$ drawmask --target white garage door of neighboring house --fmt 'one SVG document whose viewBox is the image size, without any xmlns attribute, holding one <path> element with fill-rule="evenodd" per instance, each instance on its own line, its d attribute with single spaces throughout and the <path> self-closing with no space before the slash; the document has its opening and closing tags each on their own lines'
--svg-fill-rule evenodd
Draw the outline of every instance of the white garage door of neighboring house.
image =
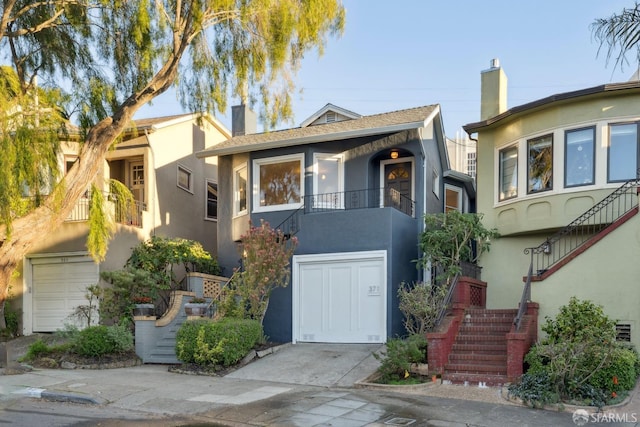
<svg viewBox="0 0 640 427">
<path fill-rule="evenodd" d="M 77 306 L 88 304 L 85 295 L 87 286 L 98 283 L 99 278 L 98 267 L 89 256 L 67 255 L 62 255 L 54 257 L 38 257 L 30 258 L 31 306 L 31 332 L 52 332 L 64 327 L 64 323 L 71 323 L 69 315 L 73 313 Z M 24 316 L 28 316 L 27 311 Z"/>
<path fill-rule="evenodd" d="M 386 343 L 386 251 L 369 251 L 364 252 L 305 255 L 293 256 L 293 341 L 349 343 Z"/>
</svg>

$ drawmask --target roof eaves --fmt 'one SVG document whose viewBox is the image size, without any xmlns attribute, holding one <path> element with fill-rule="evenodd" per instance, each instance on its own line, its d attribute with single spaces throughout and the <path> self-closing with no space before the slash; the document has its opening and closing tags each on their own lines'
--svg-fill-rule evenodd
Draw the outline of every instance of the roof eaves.
<svg viewBox="0 0 640 427">
<path fill-rule="evenodd" d="M 640 89 L 640 81 L 606 84 L 564 93 L 556 94 L 524 104 L 514 107 L 496 116 L 487 119 L 483 121 L 475 122 L 464 125 L 463 128 L 468 134 L 474 133 L 483 128 L 488 127 L 496 123 L 509 117 L 529 111 L 534 110 L 553 103 L 560 102 L 576 98 L 588 96 L 602 93 L 633 89 Z"/>
<path fill-rule="evenodd" d="M 398 132 L 424 127 L 427 122 L 427 119 L 416 122 L 411 122 L 373 128 L 351 130 L 296 138 L 258 143 L 250 145 L 243 145 L 218 148 L 214 147 L 196 153 L 196 157 L 203 158 L 213 156 L 219 156 L 266 150 L 270 149 L 286 147 L 296 145 L 308 144 L 332 141 L 382 134 Z"/>
</svg>

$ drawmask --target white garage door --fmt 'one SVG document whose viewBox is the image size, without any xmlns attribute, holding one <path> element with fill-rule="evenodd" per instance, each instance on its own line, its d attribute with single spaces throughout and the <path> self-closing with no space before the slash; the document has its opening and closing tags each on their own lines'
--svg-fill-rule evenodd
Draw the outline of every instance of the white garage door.
<svg viewBox="0 0 640 427">
<path fill-rule="evenodd" d="M 31 258 L 32 292 L 32 332 L 52 332 L 64 327 L 64 323 L 70 323 L 69 315 L 73 313 L 77 306 L 87 304 L 85 294 L 87 286 L 98 283 L 98 266 L 88 256 L 61 256 L 48 258 Z"/>
<path fill-rule="evenodd" d="M 386 251 L 373 251 L 369 252 L 343 253 L 293 256 L 293 291 L 294 317 L 293 321 L 294 341 L 348 343 L 382 343 L 386 341 Z"/>
</svg>

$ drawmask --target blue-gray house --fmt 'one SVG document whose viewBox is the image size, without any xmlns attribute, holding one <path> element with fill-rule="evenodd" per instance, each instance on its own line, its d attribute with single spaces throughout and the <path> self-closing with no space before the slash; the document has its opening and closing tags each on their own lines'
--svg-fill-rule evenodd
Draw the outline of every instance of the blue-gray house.
<svg viewBox="0 0 640 427">
<path fill-rule="evenodd" d="M 416 268 L 415 260 L 419 257 L 418 238 L 423 229 L 423 214 L 453 209 L 468 211 L 473 205 L 475 194 L 470 177 L 449 171 L 439 104 L 367 116 L 363 116 L 328 103 L 299 127 L 256 134 L 256 116 L 245 106 L 233 107 L 233 138 L 199 153 L 199 157 L 218 156 L 218 259 L 227 274 L 239 266 L 238 241 L 250 225 L 264 220 L 299 239 L 293 260 L 290 286 L 276 290 L 272 295 L 264 323 L 265 333 L 272 341 L 299 342 L 383 343 L 390 337 L 404 334 L 403 319 L 397 303 L 397 289 L 400 283 L 423 280 L 425 272 Z"/>
</svg>

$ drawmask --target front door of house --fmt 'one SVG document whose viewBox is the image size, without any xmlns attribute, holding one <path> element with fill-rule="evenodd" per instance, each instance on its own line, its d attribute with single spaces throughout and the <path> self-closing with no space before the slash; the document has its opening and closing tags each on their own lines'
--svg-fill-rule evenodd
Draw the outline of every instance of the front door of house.
<svg viewBox="0 0 640 427">
<path fill-rule="evenodd" d="M 408 161 L 401 161 L 403 162 L 385 163 L 383 167 L 384 173 L 384 205 L 387 207 L 393 207 L 409 214 L 413 213 L 408 211 L 413 200 L 412 187 L 412 162 Z"/>
</svg>

